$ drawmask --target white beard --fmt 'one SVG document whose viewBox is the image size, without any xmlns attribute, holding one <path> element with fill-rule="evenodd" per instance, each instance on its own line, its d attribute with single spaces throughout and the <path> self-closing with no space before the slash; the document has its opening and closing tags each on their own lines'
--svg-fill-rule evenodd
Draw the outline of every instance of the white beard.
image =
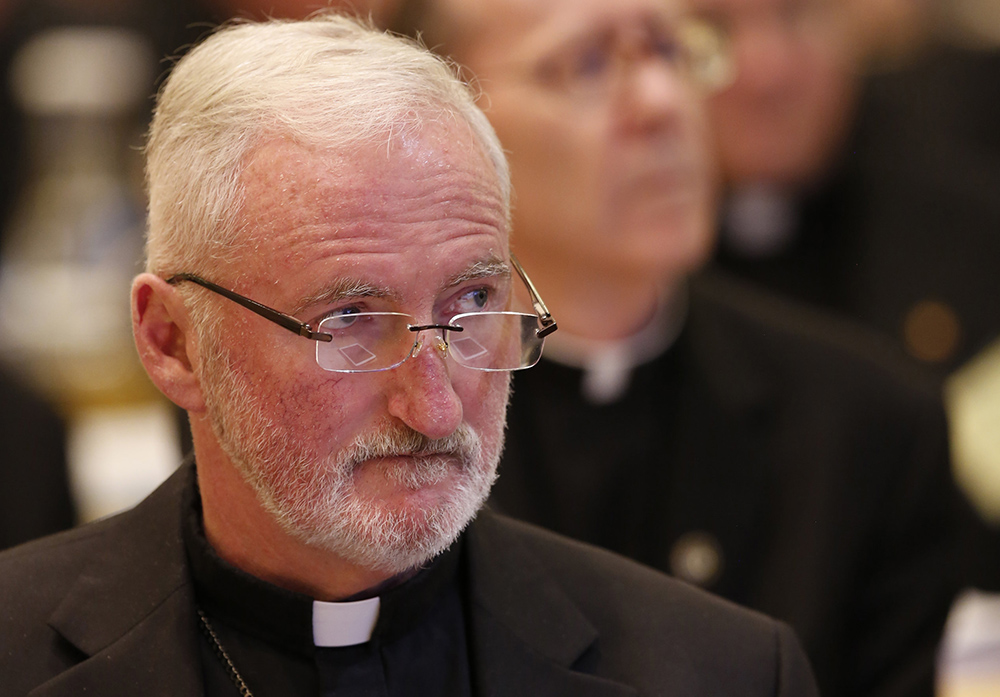
<svg viewBox="0 0 1000 697">
<path fill-rule="evenodd" d="M 202 386 L 212 427 L 221 448 L 255 491 L 260 503 L 289 535 L 311 546 L 319 547 L 359 566 L 394 574 L 422 565 L 449 547 L 482 507 L 496 478 L 502 440 L 502 415 L 488 453 L 479 435 L 465 423 L 447 438 L 433 440 L 396 421 L 359 435 L 341 451 L 318 458 L 304 451 L 295 437 L 268 415 L 246 377 L 233 368 L 223 350 L 203 338 Z M 393 508 L 384 501 L 358 492 L 353 475 L 359 465 L 379 466 L 387 481 L 414 491 L 452 479 L 452 483 L 439 489 L 432 505 Z M 401 456 L 408 457 L 405 466 L 372 460 Z"/>
</svg>

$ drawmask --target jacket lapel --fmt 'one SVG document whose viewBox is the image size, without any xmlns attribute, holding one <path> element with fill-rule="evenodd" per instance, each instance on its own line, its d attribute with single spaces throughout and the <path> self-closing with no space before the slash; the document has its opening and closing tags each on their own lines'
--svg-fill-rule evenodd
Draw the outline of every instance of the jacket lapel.
<svg viewBox="0 0 1000 697">
<path fill-rule="evenodd" d="M 548 574 L 542 564 L 516 542 L 498 530 L 496 520 L 489 511 L 483 511 L 470 528 L 467 544 L 471 582 L 471 653 L 478 697 L 572 694 L 576 697 L 624 697 L 637 695 L 633 689 L 620 683 L 587 674 L 585 666 L 588 653 L 594 649 L 599 637 L 596 629 Z"/>
<path fill-rule="evenodd" d="M 192 586 L 186 568 L 181 529 L 182 499 L 193 475 L 193 467 L 185 466 L 135 509 L 103 524 L 106 541 L 101 547 L 102 553 L 89 564 L 50 618 L 49 625 L 82 654 L 82 661 L 29 693 L 34 697 L 54 697 L 64 695 L 97 694 L 108 697 L 142 694 L 199 696 L 203 692 Z"/>
</svg>

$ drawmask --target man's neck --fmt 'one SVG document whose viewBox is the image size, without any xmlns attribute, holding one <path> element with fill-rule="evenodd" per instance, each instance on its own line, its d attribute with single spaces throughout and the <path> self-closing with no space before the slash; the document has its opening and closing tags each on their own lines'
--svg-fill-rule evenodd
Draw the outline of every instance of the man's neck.
<svg viewBox="0 0 1000 697">
<path fill-rule="evenodd" d="M 393 584 L 394 576 L 385 572 L 368 569 L 348 562 L 327 551 L 305 544 L 289 535 L 261 505 L 254 491 L 217 447 L 213 438 L 198 438 L 198 428 L 211 428 L 192 421 L 205 533 L 207 540 L 222 559 L 250 574 L 275 585 L 307 595 L 318 600 L 331 601 L 370 596 Z"/>
</svg>

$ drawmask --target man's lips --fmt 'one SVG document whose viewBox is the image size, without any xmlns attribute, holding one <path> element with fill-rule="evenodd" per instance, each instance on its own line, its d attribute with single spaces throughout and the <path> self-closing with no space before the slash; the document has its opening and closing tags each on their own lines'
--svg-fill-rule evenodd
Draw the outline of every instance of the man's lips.
<svg viewBox="0 0 1000 697">
<path fill-rule="evenodd" d="M 648 191 L 666 191 L 676 188 L 688 188 L 696 180 L 693 167 L 687 165 L 669 166 L 670 167 L 659 166 L 637 171 L 627 178 L 624 186 L 633 190 Z"/>
<path fill-rule="evenodd" d="M 456 472 L 465 468 L 465 461 L 455 453 L 443 452 L 435 453 L 417 453 L 400 454 L 372 458 L 358 465 L 354 473 L 362 479 L 369 479 L 372 474 L 396 486 L 400 486 L 412 491 L 416 491 L 439 484 L 449 479 Z"/>
<path fill-rule="evenodd" d="M 408 469 L 415 470 L 445 464 L 459 468 L 464 467 L 465 460 L 460 454 L 452 452 L 434 452 L 432 453 L 401 453 L 378 456 L 356 463 L 355 471 L 368 467 L 372 467 L 385 470 L 398 469 Z"/>
<path fill-rule="evenodd" d="M 672 204 L 687 202 L 698 192 L 699 182 L 690 169 L 661 169 L 630 177 L 620 189 L 620 199 L 629 205 Z"/>
</svg>

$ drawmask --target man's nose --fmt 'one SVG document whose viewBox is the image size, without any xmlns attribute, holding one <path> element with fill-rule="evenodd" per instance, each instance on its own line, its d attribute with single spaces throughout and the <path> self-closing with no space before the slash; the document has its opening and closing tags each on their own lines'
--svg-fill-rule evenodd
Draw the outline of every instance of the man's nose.
<svg viewBox="0 0 1000 697">
<path fill-rule="evenodd" d="M 462 401 L 454 388 L 450 374 L 451 366 L 446 360 L 442 342 L 436 332 L 426 332 L 420 338 L 422 344 L 412 357 L 396 368 L 386 372 L 388 397 L 387 401 L 389 413 L 417 431 L 431 438 L 442 438 L 452 434 L 462 422 L 464 417 Z"/>
<path fill-rule="evenodd" d="M 652 56 L 637 59 L 630 67 L 621 97 L 623 120 L 627 128 L 638 132 L 653 131 L 667 128 L 678 119 L 690 100 L 695 99 L 693 89 L 679 66 Z"/>
</svg>

